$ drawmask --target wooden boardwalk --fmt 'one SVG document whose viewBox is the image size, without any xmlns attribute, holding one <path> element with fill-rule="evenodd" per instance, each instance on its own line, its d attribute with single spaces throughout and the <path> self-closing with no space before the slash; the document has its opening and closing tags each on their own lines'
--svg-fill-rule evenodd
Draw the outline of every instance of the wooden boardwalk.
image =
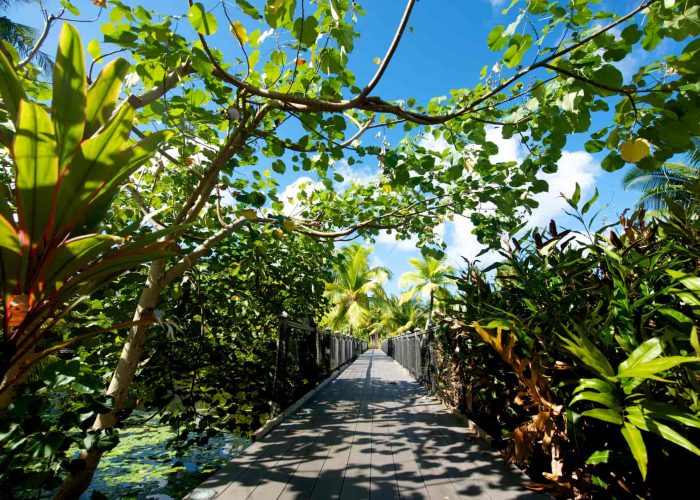
<svg viewBox="0 0 700 500">
<path fill-rule="evenodd" d="M 498 453 L 472 434 L 435 399 L 428 396 L 404 369 L 380 350 L 369 350 L 264 438 L 253 444 L 242 454 L 190 494 L 189 498 L 216 498 L 221 500 L 270 499 L 432 499 L 480 498 L 486 499 L 544 498 L 522 488 L 525 476 L 503 462 Z"/>
</svg>

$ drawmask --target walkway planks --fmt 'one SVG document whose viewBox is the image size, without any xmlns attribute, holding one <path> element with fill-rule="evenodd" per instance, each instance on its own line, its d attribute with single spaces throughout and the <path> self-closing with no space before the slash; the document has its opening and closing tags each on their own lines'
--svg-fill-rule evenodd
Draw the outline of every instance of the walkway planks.
<svg viewBox="0 0 700 500">
<path fill-rule="evenodd" d="M 442 500 L 462 498 L 496 499 L 545 498 L 521 488 L 526 476 L 504 463 L 498 454 L 474 436 L 434 398 L 428 396 L 406 371 L 380 350 L 369 350 L 319 392 L 302 408 L 199 487 L 189 498 L 216 498 L 220 500 L 267 499 L 335 499 L 346 500 L 375 499 L 421 499 Z"/>
</svg>

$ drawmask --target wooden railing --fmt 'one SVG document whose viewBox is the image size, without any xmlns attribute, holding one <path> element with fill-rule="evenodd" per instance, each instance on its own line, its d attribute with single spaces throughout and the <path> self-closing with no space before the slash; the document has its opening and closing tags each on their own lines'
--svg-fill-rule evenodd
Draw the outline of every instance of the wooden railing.
<svg viewBox="0 0 700 500">
<path fill-rule="evenodd" d="M 417 328 L 412 332 L 384 339 L 381 346 L 382 350 L 400 364 L 420 382 L 429 386 L 433 386 L 435 381 L 435 366 L 433 348 L 435 327 L 431 324 L 424 330 Z"/>
<path fill-rule="evenodd" d="M 283 313 L 280 317 L 276 364 L 273 392 L 273 399 L 277 410 L 283 409 L 338 369 L 351 362 L 368 347 L 366 341 L 347 335 L 332 332 L 328 329 L 324 330 L 292 320 L 287 313 Z"/>
</svg>

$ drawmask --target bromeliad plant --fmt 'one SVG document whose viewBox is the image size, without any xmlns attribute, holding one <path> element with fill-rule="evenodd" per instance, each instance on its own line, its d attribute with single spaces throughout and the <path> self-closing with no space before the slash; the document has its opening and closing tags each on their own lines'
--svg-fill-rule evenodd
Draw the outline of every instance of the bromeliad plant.
<svg viewBox="0 0 700 500">
<path fill-rule="evenodd" d="M 46 335 L 77 301 L 109 282 L 118 274 L 147 261 L 172 254 L 168 243 L 159 241 L 163 233 L 156 233 L 127 244 L 128 235 L 117 236 L 99 233 L 97 229 L 119 188 L 135 170 L 146 163 L 171 133 L 165 131 L 153 133 L 134 145 L 129 139 L 136 110 L 128 103 L 117 104 L 122 81 L 130 66 L 120 58 L 107 65 L 88 89 L 82 44 L 76 29 L 65 23 L 61 32 L 53 78 L 53 96 L 49 111 L 43 104 L 29 100 L 11 62 L 0 52 L 0 94 L 4 108 L 14 127 L 0 129 L 0 138 L 13 164 L 14 197 L 0 196 L 0 289 L 3 311 L 0 350 L 0 414 L 4 413 L 32 366 L 48 355 L 83 338 L 73 337 L 45 344 Z M 114 325 L 110 330 L 128 325 Z"/>
</svg>

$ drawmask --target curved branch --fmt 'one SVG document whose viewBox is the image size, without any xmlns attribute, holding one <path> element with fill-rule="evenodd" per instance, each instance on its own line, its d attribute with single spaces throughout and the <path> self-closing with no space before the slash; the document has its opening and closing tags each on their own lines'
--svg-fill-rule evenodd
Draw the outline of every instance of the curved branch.
<svg viewBox="0 0 700 500">
<path fill-rule="evenodd" d="M 15 68 L 15 71 L 19 71 L 31 62 L 31 61 L 36 55 L 45 41 L 48 35 L 52 25 L 56 20 L 58 20 L 63 13 L 65 9 L 60 12 L 58 16 L 52 15 L 48 16 L 46 19 L 44 28 L 39 38 L 34 46 L 25 58 L 25 59 L 19 62 Z"/>
<path fill-rule="evenodd" d="M 188 60 L 175 70 L 169 73 L 163 80 L 162 84 L 148 91 L 141 95 L 132 94 L 127 98 L 127 102 L 132 105 L 135 109 L 141 108 L 155 101 L 160 98 L 178 83 L 179 80 L 191 74 L 197 72 Z"/>
<path fill-rule="evenodd" d="M 408 0 L 404 13 L 387 52 L 375 74 L 367 85 L 354 100 L 359 102 L 365 99 L 372 91 L 380 81 L 388 66 L 398 46 L 409 20 L 413 7 L 415 4 L 415 0 Z"/>
</svg>

